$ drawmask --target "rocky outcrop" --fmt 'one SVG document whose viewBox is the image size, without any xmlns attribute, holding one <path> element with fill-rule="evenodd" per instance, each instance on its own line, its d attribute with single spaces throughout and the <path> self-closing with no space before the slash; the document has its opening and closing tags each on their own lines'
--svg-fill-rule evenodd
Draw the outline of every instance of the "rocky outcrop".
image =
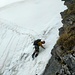
<svg viewBox="0 0 75 75">
<path fill-rule="evenodd" d="M 44 75 L 75 75 L 75 0 L 63 0 L 61 1 L 65 1 L 64 4 L 65 6 L 66 4 L 67 8 L 65 11 L 60 13 L 62 17 L 63 21 L 62 19 L 63 26 L 59 29 L 59 35 L 60 35 L 59 39 L 58 39 L 56 44 L 53 49 L 51 53 L 52 55 L 51 59 L 49 61 L 43 74 Z"/>
</svg>

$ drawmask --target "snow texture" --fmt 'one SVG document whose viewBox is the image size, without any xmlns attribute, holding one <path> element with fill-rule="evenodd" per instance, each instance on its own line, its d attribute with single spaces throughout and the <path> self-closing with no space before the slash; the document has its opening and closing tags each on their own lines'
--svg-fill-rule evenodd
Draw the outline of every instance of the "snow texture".
<svg viewBox="0 0 75 75">
<path fill-rule="evenodd" d="M 13 1 L 6 0 L 9 2 L 3 3 L 4 4 L 0 6 L 1 7 L 0 10 L 0 75 L 2 72 L 2 75 L 37 75 L 35 74 L 41 75 L 43 72 L 47 64 L 47 63 L 51 56 L 51 51 L 56 42 L 59 37 L 58 33 L 59 33 L 58 29 L 62 26 L 60 12 L 64 10 L 66 8 L 61 0 L 11 0 Z M 47 49 L 42 49 L 40 46 L 40 51 L 38 57 L 33 60 L 31 56 L 34 51 L 33 41 L 38 38 L 42 38 L 41 39 L 46 41 L 45 45 L 43 46 Z"/>
</svg>

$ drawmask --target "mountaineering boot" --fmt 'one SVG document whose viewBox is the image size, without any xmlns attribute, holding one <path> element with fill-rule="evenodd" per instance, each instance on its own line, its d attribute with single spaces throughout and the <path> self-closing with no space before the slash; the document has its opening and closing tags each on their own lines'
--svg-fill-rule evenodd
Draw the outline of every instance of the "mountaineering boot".
<svg viewBox="0 0 75 75">
<path fill-rule="evenodd" d="M 33 52 L 32 57 L 33 61 L 34 60 L 34 56 L 35 54 Z"/>
<path fill-rule="evenodd" d="M 38 55 L 38 51 L 35 55 L 36 58 Z"/>
</svg>

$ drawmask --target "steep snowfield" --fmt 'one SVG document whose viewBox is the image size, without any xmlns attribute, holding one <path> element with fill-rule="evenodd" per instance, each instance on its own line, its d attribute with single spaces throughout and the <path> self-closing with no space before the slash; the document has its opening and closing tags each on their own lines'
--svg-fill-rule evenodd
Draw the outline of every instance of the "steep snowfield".
<svg viewBox="0 0 75 75">
<path fill-rule="evenodd" d="M 3 75 L 37 75 L 35 74 L 41 75 L 43 72 L 45 68 L 47 63 L 51 56 L 51 53 L 50 53 L 57 40 L 59 36 L 58 35 L 58 27 L 59 29 L 62 25 L 61 21 L 60 12 L 64 10 L 66 8 L 60 0 L 25 0 L 25 1 L 17 3 L 12 4 L 7 6 L 6 9 L 4 6 L 0 11 L 0 73 Z M 34 51 L 33 42 L 33 41 L 38 38 L 42 38 L 41 39 L 46 41 L 46 42 L 44 46 L 46 48 L 45 50 L 41 48 L 40 47 L 40 51 L 38 57 L 33 60 L 31 56 Z"/>
<path fill-rule="evenodd" d="M 17 2 L 22 1 L 24 0 L 11 0 L 13 1 L 9 0 L 0 0 L 0 8 L 3 7 L 7 6 L 7 5 Z"/>
</svg>

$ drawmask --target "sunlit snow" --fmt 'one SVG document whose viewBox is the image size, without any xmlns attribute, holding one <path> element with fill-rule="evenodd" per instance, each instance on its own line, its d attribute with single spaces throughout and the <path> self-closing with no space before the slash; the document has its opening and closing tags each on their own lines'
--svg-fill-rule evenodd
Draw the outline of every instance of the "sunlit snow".
<svg viewBox="0 0 75 75">
<path fill-rule="evenodd" d="M 9 5 L 8 5 L 4 7 L 0 8 L 0 74 L 5 75 L 37 75 L 35 74 L 41 75 L 45 69 L 47 63 L 51 56 L 51 51 L 56 42 L 59 37 L 58 33 L 59 33 L 58 29 L 62 26 L 61 19 L 61 17 L 60 12 L 64 11 L 66 8 L 61 0 L 22 0 L 24 1 L 19 0 L 15 0 L 17 1 L 13 3 L 13 1 L 14 0 L 10 1 Z M 46 41 L 45 45 L 43 46 L 46 48 L 45 50 L 40 47 L 40 51 L 38 57 L 33 60 L 31 56 L 34 51 L 33 41 L 38 38 L 42 38 L 41 39 Z M 17 2 L 19 1 L 21 1 L 21 2 Z"/>
<path fill-rule="evenodd" d="M 4 7 L 13 3 L 21 1 L 25 1 L 23 0 L 0 0 L 0 8 L 3 7 Z"/>
</svg>

